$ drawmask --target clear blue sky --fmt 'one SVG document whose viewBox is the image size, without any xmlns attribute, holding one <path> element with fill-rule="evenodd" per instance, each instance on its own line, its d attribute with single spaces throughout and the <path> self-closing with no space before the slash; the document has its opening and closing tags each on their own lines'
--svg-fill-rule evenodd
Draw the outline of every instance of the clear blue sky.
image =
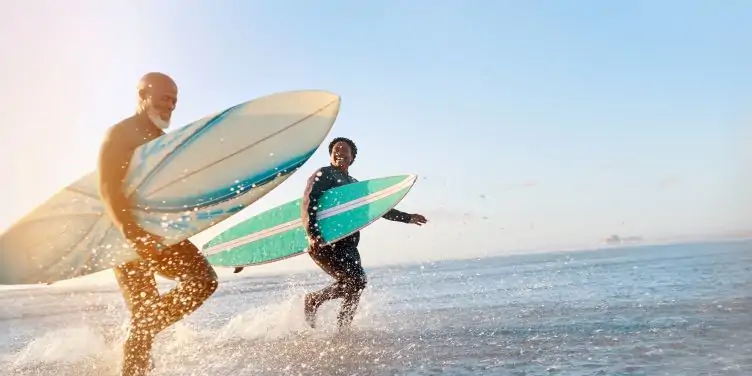
<svg viewBox="0 0 752 376">
<path fill-rule="evenodd" d="M 94 168 L 100 137 L 107 127 L 134 111 L 136 79 L 147 70 L 171 73 L 180 86 L 180 102 L 174 118 L 178 126 L 243 100 L 283 90 L 308 88 L 329 90 L 342 95 L 342 109 L 331 136 L 348 136 L 357 142 L 361 153 L 351 173 L 361 179 L 402 172 L 418 173 L 422 178 L 399 208 L 425 214 L 432 222 L 422 228 L 381 221 L 364 232 L 363 251 L 367 263 L 438 257 L 460 257 L 552 247 L 590 245 L 613 233 L 651 238 L 721 234 L 752 230 L 752 178 L 750 174 L 752 126 L 752 1 L 721 1 L 427 2 L 267 1 L 263 2 L 38 0 L 0 4 L 0 91 L 3 101 L 2 150 L 5 209 L 0 219 L 2 229 L 68 183 Z M 226 225 L 300 195 L 306 175 L 327 162 L 323 149 L 290 180 Z"/>
</svg>

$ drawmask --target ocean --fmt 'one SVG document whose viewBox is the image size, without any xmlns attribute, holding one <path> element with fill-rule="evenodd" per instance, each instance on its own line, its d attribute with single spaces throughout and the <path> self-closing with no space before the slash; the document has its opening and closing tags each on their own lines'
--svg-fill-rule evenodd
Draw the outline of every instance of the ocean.
<svg viewBox="0 0 752 376">
<path fill-rule="evenodd" d="M 752 242 L 737 242 L 652 246 L 592 251 L 537 254 L 368 268 L 369 282 L 351 332 L 338 334 L 334 326 L 338 300 L 324 305 L 320 311 L 317 330 L 308 329 L 303 321 L 302 300 L 304 292 L 323 287 L 329 280 L 322 272 L 312 271 L 254 277 L 252 267 L 231 279 L 223 279 L 219 290 L 200 310 L 159 336 L 154 351 L 156 375 L 578 375 L 752 375 Z M 92 286 L 49 286 L 0 291 L 0 367 L 5 375 L 118 375 L 120 350 L 128 318 L 119 292 L 112 284 Z"/>
</svg>

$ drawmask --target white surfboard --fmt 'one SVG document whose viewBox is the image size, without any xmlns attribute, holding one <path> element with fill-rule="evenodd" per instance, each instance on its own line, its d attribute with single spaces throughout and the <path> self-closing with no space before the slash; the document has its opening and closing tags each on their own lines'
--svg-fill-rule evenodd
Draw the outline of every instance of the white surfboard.
<svg viewBox="0 0 752 376">
<path fill-rule="evenodd" d="M 133 213 L 145 230 L 165 237 L 168 245 L 178 243 L 223 220 L 254 202 L 280 184 L 310 158 L 329 132 L 339 112 L 340 98 L 334 94 L 322 91 L 294 91 L 270 95 L 236 105 L 223 111 L 203 118 L 140 147 L 133 156 L 125 187 L 133 203 Z M 48 283 L 77 277 L 108 269 L 139 258 L 109 219 L 100 200 L 97 173 L 92 172 L 65 188 L 17 222 L 0 236 L 0 285 Z"/>
</svg>

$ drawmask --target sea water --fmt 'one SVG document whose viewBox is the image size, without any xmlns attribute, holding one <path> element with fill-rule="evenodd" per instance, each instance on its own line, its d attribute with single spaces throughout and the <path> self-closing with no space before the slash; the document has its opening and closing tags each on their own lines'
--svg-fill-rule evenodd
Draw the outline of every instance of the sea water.
<svg viewBox="0 0 752 376">
<path fill-rule="evenodd" d="M 323 287 L 329 279 L 318 271 L 270 276 L 254 276 L 252 267 L 233 280 L 223 280 L 220 288 L 200 310 L 159 336 L 154 351 L 156 366 L 152 375 L 667 375 L 752 375 L 752 242 L 728 242 L 526 255 L 372 268 L 366 267 L 370 280 L 351 332 L 338 334 L 334 326 L 338 300 L 322 306 L 315 331 L 304 326 L 302 302 L 303 293 Z M 0 367 L 5 375 L 118 375 L 122 342 L 127 328 L 127 317 L 121 297 L 114 284 L 91 286 L 51 286 L 0 290 Z"/>
</svg>

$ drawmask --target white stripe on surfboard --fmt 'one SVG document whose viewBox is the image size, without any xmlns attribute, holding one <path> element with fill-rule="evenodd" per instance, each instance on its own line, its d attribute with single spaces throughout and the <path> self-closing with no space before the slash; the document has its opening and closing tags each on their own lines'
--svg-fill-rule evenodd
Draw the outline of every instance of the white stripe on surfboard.
<svg viewBox="0 0 752 376">
<path fill-rule="evenodd" d="M 372 203 L 401 190 L 409 186 L 414 179 L 408 179 L 389 188 L 384 189 L 358 199 L 331 208 L 323 211 L 317 216 L 319 220 L 327 218 Z M 224 243 L 217 245 L 206 250 L 204 253 L 209 254 L 217 253 L 243 245 L 255 241 L 281 233 L 302 225 L 302 219 L 298 219 L 281 224 L 260 232 L 252 234 Z"/>
<path fill-rule="evenodd" d="M 414 178 L 410 177 L 397 184 L 362 197 L 322 211 L 317 217 L 318 221 L 327 218 L 370 204 L 400 191 L 410 186 Z M 207 249 L 202 253 L 209 255 L 221 252 L 285 232 L 291 229 L 302 225 L 302 218 L 286 222 L 262 231 L 244 236 L 227 242 L 216 245 Z"/>
</svg>

